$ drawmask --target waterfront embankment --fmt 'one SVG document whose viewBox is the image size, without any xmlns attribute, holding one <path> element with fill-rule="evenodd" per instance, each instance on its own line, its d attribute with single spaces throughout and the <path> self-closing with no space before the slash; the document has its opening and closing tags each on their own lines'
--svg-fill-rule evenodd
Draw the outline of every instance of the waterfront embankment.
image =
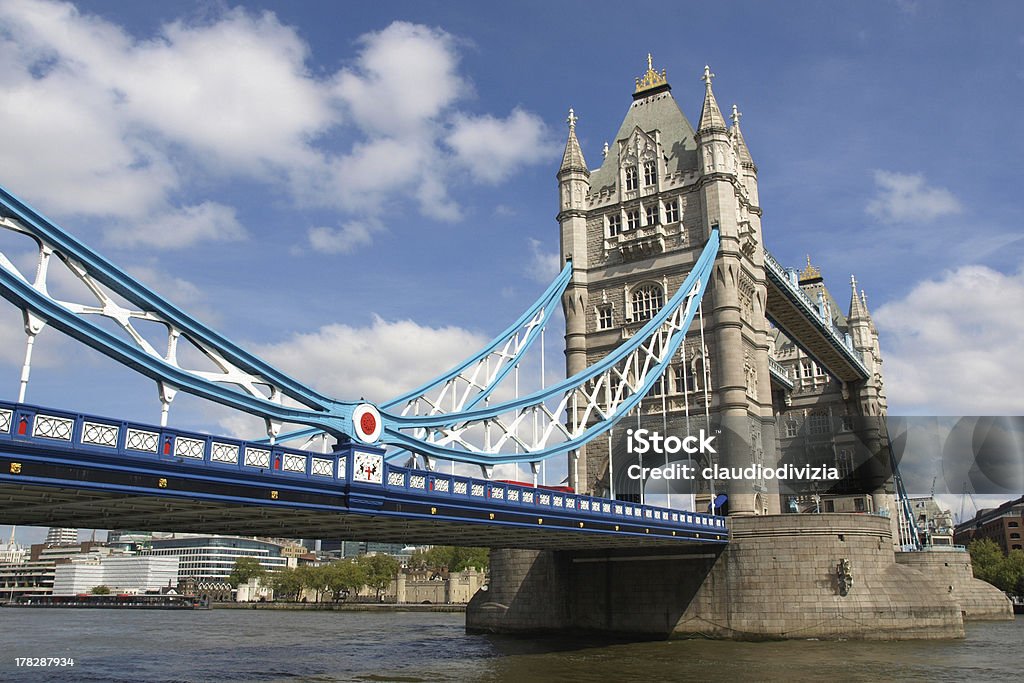
<svg viewBox="0 0 1024 683">
<path fill-rule="evenodd" d="M 290 602 L 216 602 L 210 605 L 214 609 L 281 610 L 310 611 L 333 611 L 382 613 L 393 612 L 453 613 L 463 613 L 466 609 L 466 604 L 406 604 L 384 603 L 312 603 Z"/>
</svg>

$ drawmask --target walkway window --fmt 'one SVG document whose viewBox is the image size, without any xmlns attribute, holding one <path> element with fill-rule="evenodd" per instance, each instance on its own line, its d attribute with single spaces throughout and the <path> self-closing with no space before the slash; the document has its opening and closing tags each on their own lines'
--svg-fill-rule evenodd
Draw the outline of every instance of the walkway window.
<svg viewBox="0 0 1024 683">
<path fill-rule="evenodd" d="M 656 162 L 652 161 L 647 161 L 644 165 L 644 180 L 647 187 L 655 184 L 657 179 L 657 175 Z"/>
<path fill-rule="evenodd" d="M 628 191 L 637 189 L 638 185 L 638 171 L 636 166 L 630 166 L 625 169 L 625 189 Z"/>
<path fill-rule="evenodd" d="M 663 307 L 664 303 L 663 293 L 661 287 L 657 285 L 645 285 L 635 289 L 632 294 L 632 306 L 633 320 L 636 321 L 648 320 Z"/>
</svg>

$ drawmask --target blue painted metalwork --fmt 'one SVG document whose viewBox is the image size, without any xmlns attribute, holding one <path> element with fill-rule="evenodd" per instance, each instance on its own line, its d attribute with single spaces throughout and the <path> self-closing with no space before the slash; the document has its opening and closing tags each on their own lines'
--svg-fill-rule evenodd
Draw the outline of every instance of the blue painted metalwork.
<svg viewBox="0 0 1024 683">
<path fill-rule="evenodd" d="M 62 260 L 75 262 L 85 268 L 93 279 L 145 311 L 154 313 L 191 339 L 214 349 L 233 365 L 262 379 L 285 395 L 308 407 L 304 409 L 286 407 L 274 401 L 251 396 L 200 378 L 148 353 L 111 332 L 76 315 L 6 267 L 0 267 L 0 294 L 18 306 L 30 308 L 55 328 L 154 380 L 168 382 L 176 388 L 243 411 L 282 421 L 315 424 L 337 435 L 356 437 L 350 418 L 358 402 L 337 401 L 324 396 L 284 374 L 193 318 L 136 281 L 113 264 L 54 224 L 0 186 L 0 217 L 17 219 L 27 234 L 53 250 Z"/>
<path fill-rule="evenodd" d="M 786 270 L 768 251 L 764 250 L 766 276 L 799 308 L 803 311 L 806 318 L 822 331 L 824 337 L 850 364 L 866 380 L 870 375 L 859 352 L 853 348 L 852 338 L 841 330 L 825 315 L 824 303 L 815 304 L 800 288 L 793 269 Z"/>
<path fill-rule="evenodd" d="M 660 312 L 631 339 L 583 373 L 527 397 L 481 408 L 496 386 L 511 372 L 550 316 L 571 275 L 568 265 L 535 306 L 485 349 L 439 379 L 384 404 L 389 409 L 373 415 L 380 441 L 433 457 L 486 465 L 539 460 L 568 452 L 608 430 L 649 391 L 684 338 L 705 289 L 718 247 L 718 232 L 713 230 L 707 245 L 682 287 Z M 142 310 L 121 310 L 113 316 L 132 338 L 131 342 L 86 319 L 82 313 L 107 314 L 99 309 L 72 308 L 48 295 L 44 280 L 30 283 L 6 259 L 0 258 L 0 294 L 59 330 L 162 384 L 266 418 L 269 422 L 306 424 L 346 440 L 370 441 L 354 422 L 353 415 L 365 409 L 360 403 L 331 399 L 296 381 L 237 346 L 154 293 L 0 187 L 0 217 L 6 227 L 30 235 L 39 245 L 41 263 L 53 252 L 95 292 L 102 285 Z M 447 446 L 436 435 L 469 432 L 477 426 L 503 425 L 499 415 L 516 414 L 517 425 L 526 410 L 545 414 L 549 427 L 566 413 L 569 399 L 584 393 L 586 383 L 610 383 L 614 364 L 634 362 L 638 373 L 643 360 L 642 380 L 620 403 L 621 389 L 605 411 L 591 397 L 588 409 L 599 417 L 585 429 L 576 424 L 567 439 L 548 441 L 553 431 L 548 428 L 543 442 L 510 453 L 484 447 Z M 526 336 L 513 353 L 501 355 L 501 366 L 449 413 L 438 410 L 426 415 L 396 415 L 393 411 L 458 376 L 463 371 L 489 357 L 511 334 L 520 335 L 526 324 Z M 166 325 L 170 339 L 182 334 L 225 369 L 222 375 L 185 370 L 161 356 L 118 316 L 151 320 Z M 649 363 L 655 342 L 664 342 L 654 363 Z M 286 407 L 279 402 L 286 395 L 303 407 Z M 552 412 L 544 403 L 551 399 L 560 401 Z M 257 390 L 257 386 L 269 388 L 270 395 Z"/>
<path fill-rule="evenodd" d="M 23 404 L 0 402 L 0 413 L 7 417 L 0 425 L 0 456 L 19 459 L 19 467 L 0 470 L 0 480 L 25 485 L 59 485 L 66 488 L 108 490 L 224 502 L 242 502 L 270 506 L 318 508 L 342 513 L 384 515 L 528 528 L 544 525 L 575 533 L 635 535 L 724 544 L 729 538 L 725 517 L 670 509 L 397 466 L 383 461 L 383 450 L 350 444 L 331 454 L 316 453 Z M 112 484 L 95 481 L 58 481 L 24 472 L 20 464 L 31 462 L 80 466 L 146 475 L 152 483 Z M 159 481 L 169 476 L 184 480 L 262 487 L 263 497 L 232 495 L 161 487 Z M 340 506 L 285 500 L 284 491 L 325 493 L 344 497 Z M 381 458 L 382 467 L 372 480 L 359 481 L 354 468 L 359 455 Z M 156 441 L 131 441 L 139 433 L 154 435 Z M 48 423 L 59 423 L 66 428 L 57 430 Z M 96 431 L 95 426 L 110 428 L 111 432 Z"/>
<path fill-rule="evenodd" d="M 697 311 L 697 304 L 705 292 L 719 247 L 718 230 L 712 230 L 707 243 L 691 271 L 676 293 L 656 315 L 626 342 L 587 369 L 548 388 L 518 399 L 496 405 L 458 413 L 416 417 L 392 415 L 385 425 L 389 443 L 396 443 L 416 452 L 430 456 L 485 465 L 519 462 L 534 462 L 576 449 L 609 430 L 638 404 L 658 380 L 682 343 Z M 658 360 L 645 368 L 642 383 L 612 410 L 601 414 L 599 420 L 570 434 L 564 441 L 533 450 L 492 454 L 434 445 L 423 438 L 405 434 L 402 430 L 419 430 L 431 432 L 464 430 L 495 420 L 505 413 L 519 413 L 539 405 L 552 398 L 563 397 L 557 413 L 573 410 L 569 400 L 574 393 L 598 378 L 608 379 L 608 374 L 616 364 L 628 359 L 664 327 L 668 326 L 667 340 L 662 343 Z"/>
<path fill-rule="evenodd" d="M 405 394 L 381 404 L 382 410 L 400 413 L 403 407 L 442 388 L 471 369 L 482 364 L 526 328 L 526 336 L 512 354 L 503 354 L 500 359 L 500 364 L 473 395 L 460 402 L 460 410 L 468 410 L 487 399 L 501 383 L 518 365 L 525 354 L 534 344 L 546 326 L 572 276 L 572 265 L 568 262 L 559 275 L 536 301 L 514 322 L 480 351 L 442 375 Z M 322 431 L 314 427 L 292 432 L 279 436 L 276 440 L 283 441 L 313 437 Z M 396 459 L 409 454 L 403 448 L 400 452 L 392 454 L 388 459 Z M 443 406 L 438 406 L 433 414 L 446 412 Z"/>
</svg>

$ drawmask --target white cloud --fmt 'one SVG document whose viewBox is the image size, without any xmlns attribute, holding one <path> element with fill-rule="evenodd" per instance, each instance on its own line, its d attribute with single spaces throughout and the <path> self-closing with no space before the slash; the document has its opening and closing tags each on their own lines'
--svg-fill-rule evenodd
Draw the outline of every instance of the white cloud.
<svg viewBox="0 0 1024 683">
<path fill-rule="evenodd" d="M 338 229 L 334 229 L 326 227 L 316 227 L 311 229 L 308 234 L 310 245 L 317 251 L 330 254 L 350 253 L 358 248 L 372 243 L 374 233 L 379 231 L 383 228 L 379 223 L 373 220 L 354 220 L 346 223 Z"/>
<path fill-rule="evenodd" d="M 276 344 L 250 346 L 253 352 L 287 373 L 314 386 L 319 391 L 349 400 L 361 397 L 374 401 L 383 401 L 399 395 L 444 372 L 487 344 L 488 338 L 458 327 L 428 327 L 409 320 L 387 321 L 375 315 L 372 325 L 360 328 L 342 324 L 330 324 L 310 333 L 296 334 L 287 340 Z"/>
<path fill-rule="evenodd" d="M 121 247 L 145 245 L 161 248 L 180 249 L 205 241 L 238 241 L 246 238 L 246 232 L 237 219 L 235 209 L 215 202 L 204 202 L 198 205 L 182 207 L 157 216 L 118 224 L 105 230 L 106 242 Z"/>
<path fill-rule="evenodd" d="M 866 209 L 869 214 L 886 223 L 924 223 L 941 217 L 958 213 L 962 210 L 960 203 L 948 189 L 928 186 L 922 174 L 905 174 L 880 170 L 875 170 L 874 179 L 879 191 L 875 198 L 868 202 Z"/>
<path fill-rule="evenodd" d="M 467 86 L 456 72 L 458 58 L 453 38 L 442 30 L 396 21 L 381 31 L 364 35 L 360 39 L 363 48 L 357 60 L 355 69 L 347 69 L 338 74 L 334 88 L 336 94 L 363 130 L 380 135 L 397 136 L 417 131 L 428 122 L 435 119 L 466 90 Z"/>
<path fill-rule="evenodd" d="M 544 251 L 542 242 L 531 237 L 528 241 L 530 252 L 530 257 L 526 267 L 526 275 L 531 279 L 542 284 L 550 284 L 560 271 L 559 254 L 555 252 L 548 252 Z"/>
<path fill-rule="evenodd" d="M 1020 391 L 1019 378 L 1024 376 L 1024 356 L 1019 351 L 1020 340 L 1024 338 L 1024 321 L 1018 313 L 1024 309 L 1024 272 L 1007 275 L 982 266 L 965 266 L 920 283 L 905 298 L 882 305 L 873 315 L 881 333 L 885 375 L 891 412 L 962 415 L 1018 415 L 1024 413 L 1024 393 Z"/>
<path fill-rule="evenodd" d="M 502 181 L 521 166 L 537 162 L 555 154 L 557 150 L 553 143 L 547 139 L 548 133 L 543 121 L 537 116 L 516 107 L 505 120 L 488 115 L 472 117 L 462 115 L 456 116 L 452 131 L 445 141 L 455 152 L 457 162 L 467 167 L 478 180 L 492 184 Z"/>
<path fill-rule="evenodd" d="M 106 238 L 115 245 L 177 248 L 212 239 L 241 239 L 245 234 L 229 208 L 195 197 L 185 206 L 179 198 L 190 195 L 192 179 L 216 180 L 252 179 L 280 187 L 300 205 L 342 210 L 349 221 L 378 220 L 386 205 L 412 200 L 426 217 L 454 222 L 463 213 L 449 189 L 457 169 L 469 167 L 476 182 L 494 182 L 550 153 L 539 118 L 518 108 L 505 117 L 467 117 L 454 107 L 474 92 L 459 72 L 458 40 L 442 30 L 400 21 L 360 37 L 355 60 L 335 73 L 312 73 L 310 47 L 293 27 L 283 25 L 273 13 L 241 9 L 215 10 L 202 20 L 170 21 L 145 38 L 133 35 L 119 25 L 53 0 L 8 0 L 0 4 L 0 98 L 0 127 L 5 133 L 0 159 L 8 185 L 51 214 L 102 216 L 116 220 Z M 371 243 L 366 234 L 343 228 L 335 235 L 355 248 Z"/>
</svg>

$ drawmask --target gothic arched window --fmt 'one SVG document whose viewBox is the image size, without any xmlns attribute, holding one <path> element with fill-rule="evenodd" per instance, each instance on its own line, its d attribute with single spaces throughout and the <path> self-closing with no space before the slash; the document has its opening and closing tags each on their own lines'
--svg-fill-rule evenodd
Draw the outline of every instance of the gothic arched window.
<svg viewBox="0 0 1024 683">
<path fill-rule="evenodd" d="M 628 191 L 637 189 L 638 183 L 638 171 L 636 166 L 628 166 L 625 170 L 625 189 Z"/>
<path fill-rule="evenodd" d="M 656 183 L 657 175 L 657 171 L 656 162 L 652 161 L 648 161 L 644 163 L 644 180 L 646 186 L 654 185 Z"/>
<path fill-rule="evenodd" d="M 661 287 L 657 285 L 651 284 L 638 287 L 632 292 L 632 305 L 633 321 L 648 320 L 664 306 L 664 296 Z"/>
</svg>

